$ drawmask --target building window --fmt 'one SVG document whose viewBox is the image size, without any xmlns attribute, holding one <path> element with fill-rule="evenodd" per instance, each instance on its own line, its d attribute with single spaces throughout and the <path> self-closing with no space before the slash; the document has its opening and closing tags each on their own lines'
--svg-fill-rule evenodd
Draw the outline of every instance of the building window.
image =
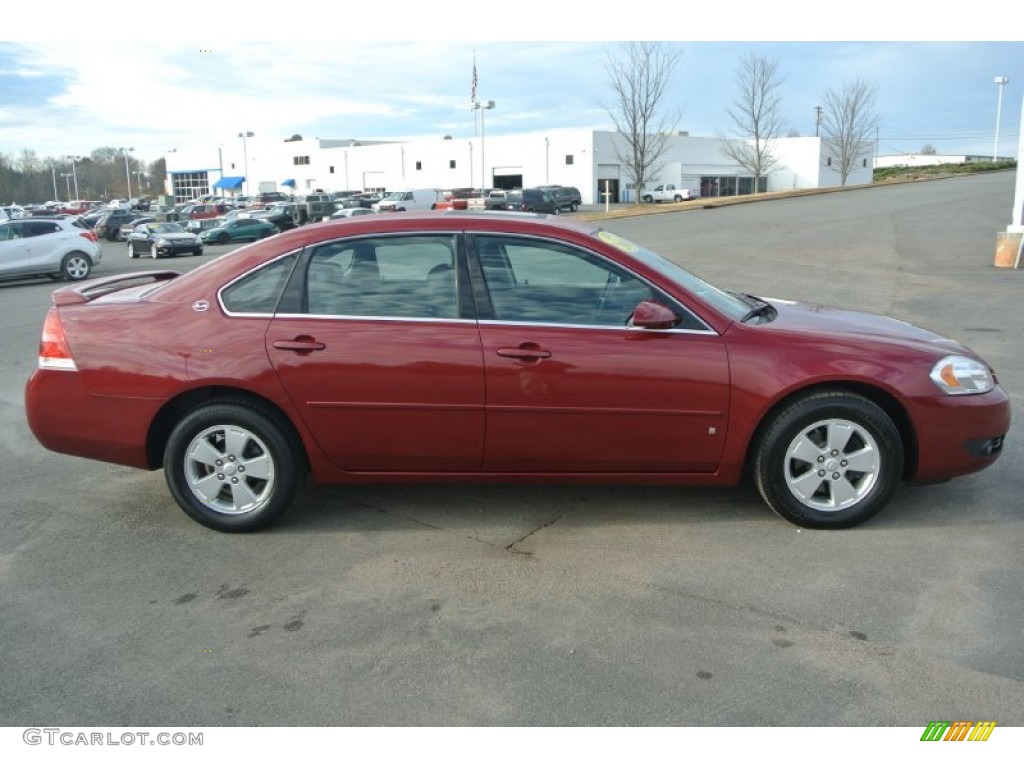
<svg viewBox="0 0 1024 768">
<path fill-rule="evenodd" d="M 416 161 L 415 164 L 415 170 L 419 171 L 422 170 L 422 162 L 420 161 Z"/>
<path fill-rule="evenodd" d="M 172 173 L 172 185 L 175 202 L 184 202 L 210 193 L 207 171 L 199 172 Z"/>
<path fill-rule="evenodd" d="M 335 172 L 335 168 L 332 164 L 332 166 L 329 166 L 329 172 L 330 174 L 334 174 Z"/>
<path fill-rule="evenodd" d="M 456 167 L 456 162 L 454 159 L 449 161 L 449 168 L 451 169 L 455 169 Z"/>
<path fill-rule="evenodd" d="M 310 160 L 309 156 L 297 156 L 293 158 L 293 165 L 310 165 Z"/>
<path fill-rule="evenodd" d="M 826 165 L 829 167 L 831 167 L 832 163 L 832 158 L 828 156 Z"/>
<path fill-rule="evenodd" d="M 865 157 L 862 162 L 862 167 L 866 168 L 867 166 L 867 160 Z"/>
<path fill-rule="evenodd" d="M 565 164 L 568 165 L 573 165 L 574 163 L 574 156 L 572 155 L 566 155 L 565 158 Z"/>
</svg>

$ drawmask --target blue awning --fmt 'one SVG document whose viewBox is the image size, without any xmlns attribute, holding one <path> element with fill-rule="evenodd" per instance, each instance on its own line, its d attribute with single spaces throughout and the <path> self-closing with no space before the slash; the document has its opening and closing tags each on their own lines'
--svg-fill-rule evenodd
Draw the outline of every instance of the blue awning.
<svg viewBox="0 0 1024 768">
<path fill-rule="evenodd" d="M 284 180 L 281 184 L 281 186 L 295 187 L 297 182 L 292 178 Z"/>
<path fill-rule="evenodd" d="M 245 180 L 245 177 L 222 177 L 211 186 L 215 189 L 239 189 Z"/>
</svg>

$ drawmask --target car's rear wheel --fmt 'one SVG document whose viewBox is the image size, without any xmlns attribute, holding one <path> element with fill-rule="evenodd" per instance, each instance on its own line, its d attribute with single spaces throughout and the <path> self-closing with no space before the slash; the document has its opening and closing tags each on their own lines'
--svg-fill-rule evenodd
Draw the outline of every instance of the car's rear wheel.
<svg viewBox="0 0 1024 768">
<path fill-rule="evenodd" d="M 76 281 L 85 279 L 89 274 L 92 268 L 92 264 L 88 256 L 80 252 L 73 252 L 66 255 L 62 261 L 61 268 L 61 274 L 64 279 Z"/>
<path fill-rule="evenodd" d="M 196 256 L 201 256 L 203 253 L 203 248 L 201 247 L 196 247 L 198 248 L 193 249 L 192 253 Z"/>
<path fill-rule="evenodd" d="M 762 432 L 754 453 L 753 477 L 761 496 L 773 511 L 796 525 L 808 528 L 849 528 L 870 519 L 886 504 L 896 490 L 903 472 L 903 444 L 898 430 L 886 412 L 867 398 L 846 391 L 825 391 L 806 396 L 785 407 L 771 418 Z"/>
<path fill-rule="evenodd" d="M 217 242 L 222 245 L 229 243 L 231 238 L 227 233 L 222 233 L 218 235 Z"/>
<path fill-rule="evenodd" d="M 242 403 L 220 402 L 198 408 L 183 418 L 171 433 L 164 454 L 165 476 L 173 497 L 187 514 L 202 525 L 225 532 L 248 532 L 264 528 L 278 519 L 290 505 L 298 488 L 301 449 L 289 435 L 287 428 L 269 414 Z"/>
</svg>

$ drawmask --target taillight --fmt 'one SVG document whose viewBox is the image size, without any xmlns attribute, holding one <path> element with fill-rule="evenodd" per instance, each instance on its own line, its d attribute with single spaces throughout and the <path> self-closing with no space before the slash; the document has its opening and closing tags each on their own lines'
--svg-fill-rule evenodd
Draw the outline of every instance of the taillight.
<svg viewBox="0 0 1024 768">
<path fill-rule="evenodd" d="M 98 242 L 98 239 L 95 233 L 89 230 L 78 233 L 83 237 L 93 242 Z"/>
<path fill-rule="evenodd" d="M 57 309 L 52 307 L 46 315 L 39 347 L 39 359 L 38 364 L 40 368 L 67 370 L 77 370 Z"/>
</svg>

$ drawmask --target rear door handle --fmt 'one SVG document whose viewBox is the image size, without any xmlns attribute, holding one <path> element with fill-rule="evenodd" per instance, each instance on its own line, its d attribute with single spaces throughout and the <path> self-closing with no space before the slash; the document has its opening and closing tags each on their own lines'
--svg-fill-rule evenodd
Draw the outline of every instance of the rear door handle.
<svg viewBox="0 0 1024 768">
<path fill-rule="evenodd" d="M 523 360 L 534 360 L 550 358 L 551 352 L 543 349 L 536 345 L 532 344 L 525 344 L 518 347 L 505 347 L 499 348 L 495 351 L 499 356 L 513 358 Z"/>
<path fill-rule="evenodd" d="M 324 343 L 316 341 L 313 337 L 307 336 L 299 336 L 291 340 L 277 340 L 272 342 L 272 346 L 277 349 L 293 351 L 302 354 L 325 349 L 326 345 Z"/>
</svg>

